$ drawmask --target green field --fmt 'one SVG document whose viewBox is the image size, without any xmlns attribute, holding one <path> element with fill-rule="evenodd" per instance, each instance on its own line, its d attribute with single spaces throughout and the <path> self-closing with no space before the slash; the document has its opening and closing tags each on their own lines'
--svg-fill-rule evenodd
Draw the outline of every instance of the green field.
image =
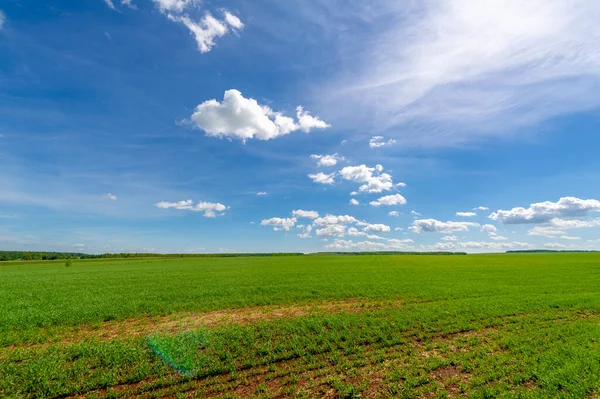
<svg viewBox="0 0 600 399">
<path fill-rule="evenodd" d="M 571 253 L 449 256 L 333 256 L 76 260 L 70 268 L 60 261 L 0 263 L 0 397 L 14 398 L 63 397 L 115 398 L 120 397 L 287 397 L 520 398 L 600 398 L 600 254 Z"/>
</svg>

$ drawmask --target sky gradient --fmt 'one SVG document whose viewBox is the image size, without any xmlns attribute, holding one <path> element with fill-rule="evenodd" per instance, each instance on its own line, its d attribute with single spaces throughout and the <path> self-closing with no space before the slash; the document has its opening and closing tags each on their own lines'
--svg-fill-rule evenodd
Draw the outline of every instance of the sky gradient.
<svg viewBox="0 0 600 399">
<path fill-rule="evenodd" d="M 52 250 L 86 252 L 298 252 L 366 250 L 501 252 L 513 249 L 600 249 L 600 24 L 600 3 L 592 0 L 470 0 L 382 1 L 283 1 L 105 0 L 59 1 L 5 0 L 0 7 L 0 250 Z"/>
</svg>

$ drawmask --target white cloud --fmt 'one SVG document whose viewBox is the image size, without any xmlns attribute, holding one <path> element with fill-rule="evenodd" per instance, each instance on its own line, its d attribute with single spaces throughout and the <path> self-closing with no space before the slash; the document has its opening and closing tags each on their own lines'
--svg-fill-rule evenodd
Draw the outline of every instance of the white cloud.
<svg viewBox="0 0 600 399">
<path fill-rule="evenodd" d="M 154 2 L 159 8 L 163 12 L 175 12 L 180 13 L 184 11 L 187 7 L 199 2 L 200 1 L 194 0 L 153 0 Z"/>
<path fill-rule="evenodd" d="M 380 25 L 373 36 L 355 30 L 352 43 L 340 47 L 349 54 L 361 54 L 349 75 L 345 75 L 331 86 L 332 99 L 348 114 L 376 115 L 376 121 L 384 128 L 402 124 L 408 129 L 396 129 L 405 141 L 428 145 L 451 144 L 483 135 L 504 134 L 512 127 L 532 123 L 568 112 L 595 108 L 600 102 L 596 93 L 600 76 L 600 26 L 597 21 L 600 10 L 600 2 L 593 0 L 485 0 L 426 0 L 417 2 L 382 2 L 365 4 L 362 9 L 350 9 L 350 16 L 360 15 L 360 22 Z M 422 129 L 409 129 L 416 121 L 432 128 L 426 132 Z M 448 127 L 441 132 L 440 126 Z"/>
<path fill-rule="evenodd" d="M 156 203 L 155 206 L 162 209 L 169 209 L 186 210 L 198 212 L 204 212 L 204 217 L 214 217 L 223 215 L 225 210 L 230 208 L 220 203 L 204 202 L 198 202 L 195 206 L 192 200 L 184 200 L 186 201 L 172 202 L 168 202 L 164 201 Z M 222 212 L 218 214 L 217 212 Z"/>
<path fill-rule="evenodd" d="M 387 238 L 372 234 L 365 235 L 367 239 L 382 240 L 387 240 Z"/>
<path fill-rule="evenodd" d="M 385 141 L 383 136 L 373 136 L 370 140 L 368 145 L 372 148 L 378 148 L 386 146 L 390 146 L 396 143 L 396 140 L 392 139 Z"/>
<path fill-rule="evenodd" d="M 458 237 L 454 236 L 450 235 L 452 236 L 445 236 L 441 238 L 442 240 L 447 241 L 458 241 Z"/>
<path fill-rule="evenodd" d="M 351 204 L 349 205 L 353 205 L 355 206 L 360 204 L 359 201 L 353 198 L 351 199 L 350 199 L 349 203 Z"/>
<path fill-rule="evenodd" d="M 113 194 L 109 193 L 108 193 L 103 196 L 106 198 L 112 200 L 117 200 L 117 196 Z"/>
<path fill-rule="evenodd" d="M 416 217 L 422 216 L 422 214 L 420 214 L 420 213 L 413 210 L 412 209 L 410 213 L 412 213 L 410 214 Z"/>
<path fill-rule="evenodd" d="M 349 194 L 352 196 L 355 196 L 359 194 L 357 191 L 353 191 Z"/>
<path fill-rule="evenodd" d="M 484 232 L 491 234 L 497 232 L 497 228 L 493 225 L 489 224 L 486 224 L 482 226 L 481 231 Z"/>
<path fill-rule="evenodd" d="M 557 202 L 544 201 L 544 202 L 531 204 L 529 208 L 517 207 L 510 210 L 499 210 L 491 214 L 488 218 L 507 224 L 538 224 L 550 222 L 553 219 L 562 218 L 585 217 L 591 212 L 595 212 L 600 211 L 600 201 L 591 199 L 585 200 L 574 197 L 563 197 Z"/>
<path fill-rule="evenodd" d="M 322 172 L 319 172 L 315 174 L 309 174 L 308 177 L 314 181 L 312 182 L 323 184 L 334 184 L 335 182 L 334 178 L 336 175 L 336 173 L 326 174 Z"/>
<path fill-rule="evenodd" d="M 562 236 L 559 238 L 566 240 L 581 240 L 581 237 L 571 236 Z"/>
<path fill-rule="evenodd" d="M 327 225 L 327 226 L 316 230 L 316 235 L 320 237 L 341 237 L 345 236 L 346 226 L 342 224 L 333 224 L 331 225 Z"/>
<path fill-rule="evenodd" d="M 304 132 L 309 133 L 311 129 L 315 128 L 318 129 L 324 129 L 332 126 L 316 117 L 311 116 L 308 112 L 304 110 L 302 106 L 297 106 L 297 113 L 298 123 L 300 127 Z"/>
<path fill-rule="evenodd" d="M 537 226 L 530 230 L 529 229 L 528 235 L 532 236 L 536 236 L 553 237 L 558 235 L 562 235 L 566 233 L 565 231 L 557 229 L 553 227 L 545 226 L 547 227 L 541 226 Z"/>
<path fill-rule="evenodd" d="M 348 236 L 366 236 L 367 234 L 367 233 L 360 231 L 356 228 L 354 227 L 350 227 L 352 228 L 348 228 L 347 233 Z"/>
<path fill-rule="evenodd" d="M 319 213 L 315 211 L 310 211 L 302 210 L 298 209 L 300 210 L 294 210 L 292 213 L 293 216 L 299 218 L 315 219 L 319 218 Z"/>
<path fill-rule="evenodd" d="M 396 217 L 400 216 L 400 213 L 397 211 L 391 211 L 387 213 L 389 214 L 387 215 L 393 216 L 391 217 Z"/>
<path fill-rule="evenodd" d="M 104 1 L 108 7 L 114 10 L 116 10 L 116 9 L 112 0 L 104 0 Z M 2 16 L 0 16 L 0 22 L 3 22 L 2 21 Z M 2 24 L 0 23 L 0 28 Z"/>
<path fill-rule="evenodd" d="M 317 165 L 317 166 L 322 167 L 329 167 L 334 166 L 340 161 L 342 161 L 346 159 L 337 153 L 334 154 L 330 155 L 320 155 L 314 154 L 309 156 L 313 159 L 314 159 L 318 160 Z"/>
<path fill-rule="evenodd" d="M 121 0 L 121 5 L 124 6 L 134 9 L 138 9 L 137 8 L 132 2 L 132 0 Z"/>
<path fill-rule="evenodd" d="M 215 98 L 198 105 L 187 124 L 205 131 L 208 136 L 223 137 L 231 139 L 238 139 L 244 141 L 254 138 L 261 140 L 267 140 L 276 138 L 298 130 L 309 132 L 307 128 L 295 123 L 293 119 L 273 110 L 267 106 L 260 105 L 255 99 L 243 97 L 241 92 L 235 89 L 225 90 L 223 101 L 219 103 Z"/>
<path fill-rule="evenodd" d="M 358 222 L 358 220 L 351 216 L 347 215 L 341 215 L 339 216 L 327 214 L 326 216 L 318 218 L 314 220 L 314 225 L 319 226 L 333 225 L 344 224 L 350 224 Z"/>
<path fill-rule="evenodd" d="M 347 250 L 356 251 L 371 251 L 394 250 L 402 251 L 403 250 L 414 250 L 413 244 L 413 240 L 403 240 L 391 239 L 386 242 L 378 242 L 368 241 L 354 242 L 350 240 L 335 239 L 333 243 L 324 246 L 329 249 Z"/>
<path fill-rule="evenodd" d="M 442 242 L 431 245 L 421 245 L 421 248 L 429 250 L 442 251 L 499 251 L 516 250 L 533 249 L 536 247 L 530 243 L 520 242 L 475 242 L 472 241 L 468 242 Z"/>
<path fill-rule="evenodd" d="M 269 193 L 265 192 L 257 192 L 256 195 L 259 196 L 265 196 Z"/>
<path fill-rule="evenodd" d="M 0 11 L 0 30 L 2 29 L 5 23 L 6 19 L 5 13 L 1 10 Z"/>
<path fill-rule="evenodd" d="M 463 217 L 472 217 L 476 216 L 476 213 L 472 212 L 456 212 L 456 216 Z"/>
<path fill-rule="evenodd" d="M 566 249 L 567 247 L 566 245 L 558 243 L 546 243 L 545 242 L 544 247 L 551 249 Z"/>
<path fill-rule="evenodd" d="M 600 219 L 585 220 L 569 219 L 571 220 L 557 219 L 553 219 L 549 221 L 549 225 L 559 228 L 566 229 L 570 229 L 587 228 L 596 227 L 600 226 Z"/>
<path fill-rule="evenodd" d="M 391 230 L 392 229 L 388 226 L 383 224 L 367 224 L 363 229 L 363 231 L 368 232 L 390 232 Z"/>
<path fill-rule="evenodd" d="M 215 39 L 223 36 L 231 30 L 227 20 L 218 20 L 209 13 L 207 12 L 200 21 L 194 21 L 187 15 L 178 15 L 168 14 L 167 17 L 171 20 L 182 24 L 188 28 L 195 39 L 197 43 L 199 51 L 203 53 L 209 52 L 215 44 Z"/>
<path fill-rule="evenodd" d="M 473 210 L 478 211 L 488 211 L 489 209 L 488 207 L 480 206 L 479 207 L 473 208 Z"/>
<path fill-rule="evenodd" d="M 393 229 L 395 230 L 393 231 L 404 231 L 404 228 L 399 227 L 397 227 Z"/>
<path fill-rule="evenodd" d="M 407 203 L 406 199 L 401 195 L 400 194 L 396 194 L 394 195 L 390 195 L 381 197 L 375 201 L 371 201 L 370 204 L 371 206 L 378 207 L 383 205 L 388 206 L 399 205 L 403 205 Z"/>
<path fill-rule="evenodd" d="M 224 16 L 225 16 L 225 20 L 231 27 L 235 29 L 240 30 L 244 27 L 244 25 L 240 19 L 236 16 L 227 11 L 225 11 Z"/>
<path fill-rule="evenodd" d="M 283 218 L 273 217 L 275 218 L 266 219 L 261 221 L 261 226 L 272 226 L 275 231 L 283 230 L 288 231 L 294 226 L 297 220 L 296 218 Z"/>
<path fill-rule="evenodd" d="M 509 239 L 503 236 L 498 235 L 494 233 L 492 234 L 490 234 L 489 237 L 491 240 L 498 241 L 506 241 Z"/>
<path fill-rule="evenodd" d="M 297 235 L 298 237 L 303 239 L 311 237 L 312 227 L 311 225 L 305 226 L 301 225 L 304 230 L 304 232 Z M 297 227 L 299 227 L 298 225 Z"/>
<path fill-rule="evenodd" d="M 352 166 L 344 167 L 339 173 L 343 179 L 359 183 L 365 183 L 359 187 L 359 191 L 371 193 L 379 193 L 383 191 L 387 191 L 393 188 L 393 183 L 391 175 L 382 172 L 384 168 L 380 165 L 378 165 L 374 168 L 370 168 L 363 164 L 358 166 Z"/>
<path fill-rule="evenodd" d="M 458 222 L 450 221 L 444 222 L 433 219 L 422 219 L 418 220 L 415 220 L 410 228 L 413 232 L 417 233 L 426 232 L 440 232 L 444 233 L 453 232 L 464 231 L 468 231 L 470 227 L 477 227 L 481 226 L 477 223 L 467 222 Z"/>
</svg>

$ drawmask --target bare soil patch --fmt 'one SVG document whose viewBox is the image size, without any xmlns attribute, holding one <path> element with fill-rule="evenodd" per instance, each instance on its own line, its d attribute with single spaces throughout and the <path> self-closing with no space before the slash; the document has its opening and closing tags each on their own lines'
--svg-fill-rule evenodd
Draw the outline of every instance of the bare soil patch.
<svg viewBox="0 0 600 399">
<path fill-rule="evenodd" d="M 63 332 L 49 342 L 42 344 L 26 344 L 18 346 L 41 346 L 53 344 L 64 344 L 78 342 L 88 339 L 109 340 L 143 336 L 153 333 L 178 333 L 203 327 L 213 327 L 234 324 L 248 324 L 285 318 L 291 318 L 319 314 L 327 314 L 347 312 L 359 312 L 399 306 L 402 301 L 396 300 L 390 305 L 389 300 L 382 302 L 365 299 L 354 298 L 345 300 L 302 304 L 258 306 L 202 312 L 186 312 L 157 317 L 141 317 L 117 321 L 108 321 L 95 326 L 87 325 L 82 325 Z"/>
</svg>

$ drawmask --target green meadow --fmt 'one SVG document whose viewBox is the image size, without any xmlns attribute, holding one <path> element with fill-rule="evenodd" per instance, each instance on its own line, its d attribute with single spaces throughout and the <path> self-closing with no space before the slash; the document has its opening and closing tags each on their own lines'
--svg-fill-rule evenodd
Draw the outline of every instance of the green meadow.
<svg viewBox="0 0 600 399">
<path fill-rule="evenodd" d="M 600 398 L 600 253 L 551 253 L 450 256 L 321 256 L 75 260 L 67 268 L 64 261 L 0 262 L 0 397 L 15 398 L 87 397 L 92 398 L 216 397 L 381 398 Z"/>
</svg>

